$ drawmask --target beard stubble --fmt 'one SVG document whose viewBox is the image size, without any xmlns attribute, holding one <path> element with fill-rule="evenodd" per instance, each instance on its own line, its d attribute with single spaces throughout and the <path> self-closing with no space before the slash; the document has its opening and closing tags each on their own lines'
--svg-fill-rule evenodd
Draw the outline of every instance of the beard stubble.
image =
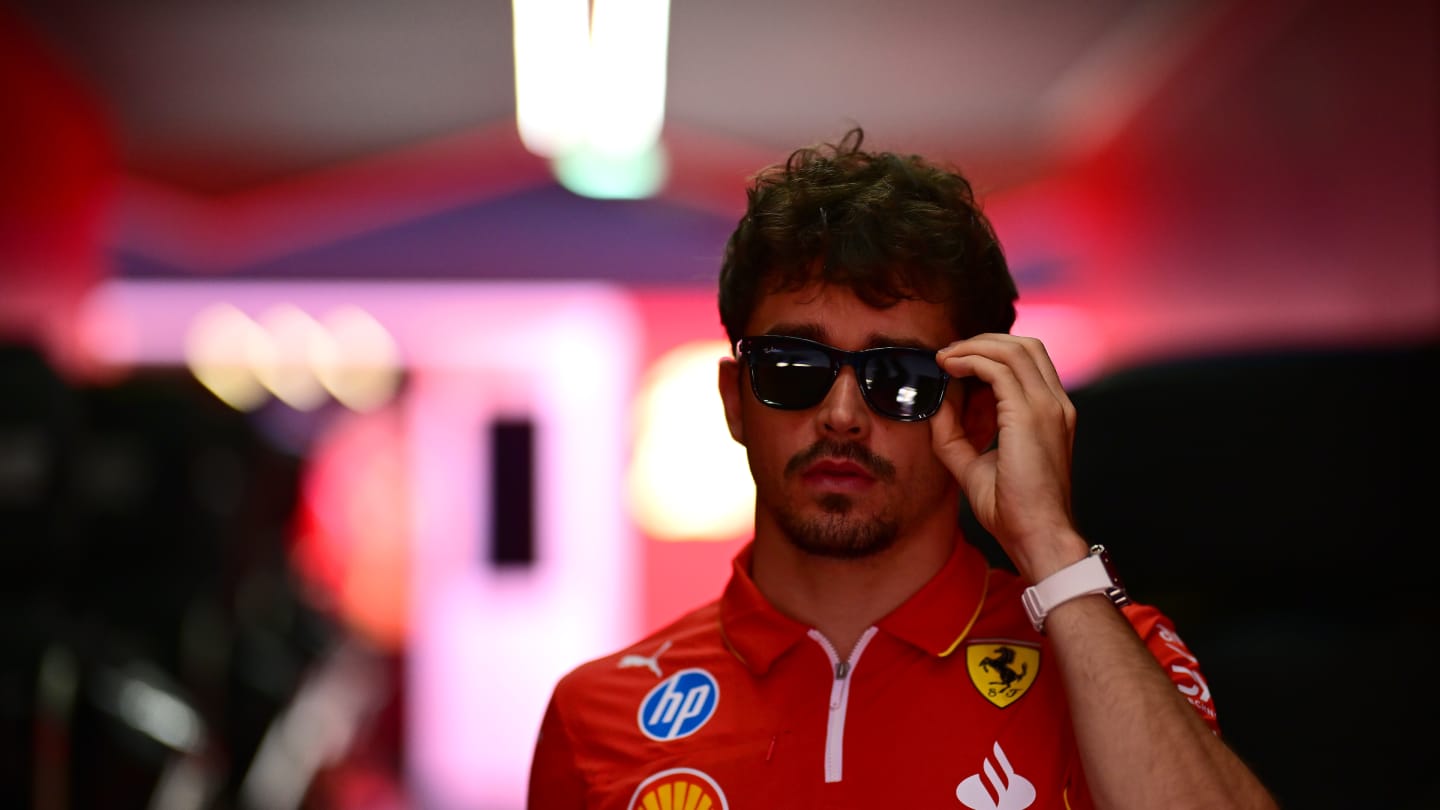
<svg viewBox="0 0 1440 810">
<path fill-rule="evenodd" d="M 807 554 L 834 559 L 860 559 L 876 555 L 892 547 L 898 538 L 899 524 L 894 516 L 883 513 L 868 517 L 854 516 L 855 502 L 850 496 L 838 493 L 826 493 L 815 502 L 822 513 L 804 517 L 795 510 L 781 509 L 775 514 L 776 523 L 790 543 Z M 785 468 L 786 478 L 797 475 L 820 458 L 832 458 L 853 461 L 866 469 L 880 483 L 893 483 L 896 472 L 892 463 L 859 444 L 821 440 L 790 459 Z"/>
</svg>

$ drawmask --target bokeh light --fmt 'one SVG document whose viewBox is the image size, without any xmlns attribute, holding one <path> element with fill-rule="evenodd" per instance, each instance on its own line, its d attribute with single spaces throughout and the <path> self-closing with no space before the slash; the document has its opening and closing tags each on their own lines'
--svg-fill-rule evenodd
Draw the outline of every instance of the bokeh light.
<svg viewBox="0 0 1440 810">
<path fill-rule="evenodd" d="M 702 341 L 683 344 L 659 357 L 646 376 L 635 405 L 636 440 L 634 454 L 628 477 L 627 494 L 632 517 L 648 536 L 662 540 L 728 540 L 747 530 L 753 515 L 754 495 L 743 447 L 730 437 L 716 385 L 718 360 L 729 354 L 725 341 Z"/>
</svg>

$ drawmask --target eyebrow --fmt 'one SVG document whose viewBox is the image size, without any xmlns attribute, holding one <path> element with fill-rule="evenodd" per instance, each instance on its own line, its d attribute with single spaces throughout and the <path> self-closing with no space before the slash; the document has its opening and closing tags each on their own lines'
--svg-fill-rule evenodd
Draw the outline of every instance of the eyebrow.
<svg viewBox="0 0 1440 810">
<path fill-rule="evenodd" d="M 777 323 L 767 330 L 765 334 L 803 338 L 831 345 L 826 331 L 816 324 L 799 322 L 795 323 Z M 867 338 L 864 348 L 895 347 L 932 350 L 932 347 L 915 338 L 909 337 L 899 337 L 873 331 Z"/>
</svg>

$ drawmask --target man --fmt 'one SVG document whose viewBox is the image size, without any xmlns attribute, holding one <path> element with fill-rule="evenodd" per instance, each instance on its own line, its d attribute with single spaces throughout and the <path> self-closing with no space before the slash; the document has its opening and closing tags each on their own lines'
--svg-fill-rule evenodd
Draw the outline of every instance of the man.
<svg viewBox="0 0 1440 810">
<path fill-rule="evenodd" d="M 858 128 L 836 144 L 804 149 L 758 175 L 748 194 L 748 209 L 728 243 L 720 280 L 720 317 L 737 353 L 720 362 L 718 383 L 731 435 L 745 447 L 756 487 L 755 538 L 737 557 L 725 594 L 626 650 L 578 667 L 557 684 L 536 744 L 528 798 L 531 810 L 570 808 L 951 807 L 975 810 L 1274 807 L 1263 786 L 1218 736 L 1215 714 L 1196 661 L 1163 615 L 1128 601 L 1103 552 L 1078 534 L 1070 514 L 1070 467 L 1076 414 L 1040 341 L 1009 334 L 1017 293 L 999 244 L 962 176 L 917 157 L 865 152 Z M 957 531 L 962 496 L 1019 573 L 993 568 Z"/>
</svg>

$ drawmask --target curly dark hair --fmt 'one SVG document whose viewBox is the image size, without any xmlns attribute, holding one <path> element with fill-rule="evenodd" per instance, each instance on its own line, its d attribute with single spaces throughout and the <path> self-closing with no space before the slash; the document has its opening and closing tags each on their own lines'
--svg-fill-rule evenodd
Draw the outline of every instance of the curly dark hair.
<svg viewBox="0 0 1440 810">
<path fill-rule="evenodd" d="M 839 141 L 794 150 L 786 162 L 761 169 L 747 190 L 748 208 L 727 243 L 719 278 L 719 314 L 732 345 L 739 339 L 761 296 L 775 292 L 799 289 L 814 281 L 848 287 L 866 304 L 883 308 L 911 298 L 946 304 L 959 335 L 1009 331 L 1014 321 L 1017 290 L 1000 244 L 967 179 L 957 171 L 914 155 L 862 151 L 863 130 L 856 126 Z"/>
</svg>

